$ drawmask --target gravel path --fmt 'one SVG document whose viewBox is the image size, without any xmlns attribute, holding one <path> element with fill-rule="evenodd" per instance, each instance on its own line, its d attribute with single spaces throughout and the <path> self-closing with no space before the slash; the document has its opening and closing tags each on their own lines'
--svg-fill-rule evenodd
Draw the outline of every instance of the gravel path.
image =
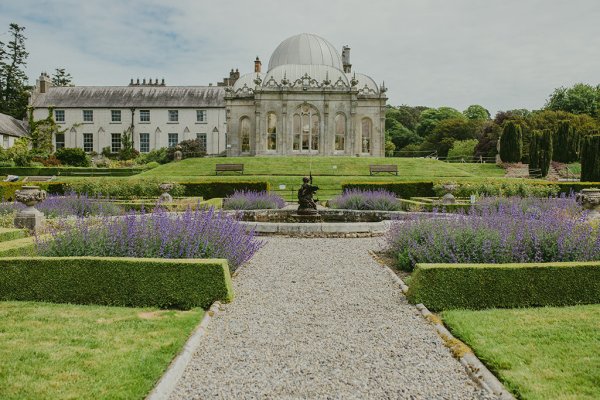
<svg viewBox="0 0 600 400">
<path fill-rule="evenodd" d="M 432 328 L 406 300 L 387 272 L 370 257 L 368 250 L 379 250 L 378 239 L 295 239 L 271 237 L 249 264 L 242 268 L 233 282 L 237 298 L 209 324 L 208 332 L 170 399 L 489 399 L 470 379 L 461 365 L 451 355 Z"/>
</svg>

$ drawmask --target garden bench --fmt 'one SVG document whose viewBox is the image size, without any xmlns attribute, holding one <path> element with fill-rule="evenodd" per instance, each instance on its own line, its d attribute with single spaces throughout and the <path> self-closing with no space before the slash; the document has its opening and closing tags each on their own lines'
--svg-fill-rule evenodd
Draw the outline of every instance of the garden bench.
<svg viewBox="0 0 600 400">
<path fill-rule="evenodd" d="M 23 182 L 47 182 L 51 181 L 56 177 L 54 176 L 26 176 L 23 180 Z"/>
<path fill-rule="evenodd" d="M 216 164 L 215 171 L 215 175 L 218 175 L 220 171 L 221 172 L 239 172 L 243 175 L 244 168 L 244 164 Z"/>
<path fill-rule="evenodd" d="M 398 175 L 398 166 L 394 164 L 390 164 L 392 165 L 370 165 L 369 167 L 370 171 L 370 175 L 372 175 L 375 173 L 389 173 L 393 174 Z"/>
</svg>

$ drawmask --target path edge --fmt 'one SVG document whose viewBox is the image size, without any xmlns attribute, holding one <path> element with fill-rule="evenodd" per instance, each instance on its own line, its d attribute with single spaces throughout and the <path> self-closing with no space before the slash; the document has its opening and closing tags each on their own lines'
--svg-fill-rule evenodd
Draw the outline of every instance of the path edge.
<svg viewBox="0 0 600 400">
<path fill-rule="evenodd" d="M 471 379 L 486 391 L 496 396 L 501 400 L 515 400 L 515 398 L 504 386 L 498 379 L 479 359 L 474 353 L 472 349 L 463 342 L 455 337 L 443 324 L 442 320 L 434 314 L 430 312 L 424 304 L 420 303 L 414 305 L 422 316 L 434 326 L 439 337 L 440 336 L 453 355 L 463 366 Z M 406 295 L 409 288 L 401 278 L 373 251 L 369 251 L 371 255 L 391 276 L 394 281 L 400 288 L 403 294 Z M 463 355 L 457 356 L 453 350 L 455 346 L 466 349 Z M 450 342 L 455 345 L 450 346 Z"/>
<path fill-rule="evenodd" d="M 145 398 L 145 400 L 166 400 L 170 397 L 191 360 L 195 351 L 198 346 L 201 339 L 206 333 L 207 327 L 214 315 L 218 312 L 221 305 L 220 301 L 215 301 L 205 313 L 200 323 L 194 330 L 178 354 L 171 362 L 149 394 Z"/>
</svg>

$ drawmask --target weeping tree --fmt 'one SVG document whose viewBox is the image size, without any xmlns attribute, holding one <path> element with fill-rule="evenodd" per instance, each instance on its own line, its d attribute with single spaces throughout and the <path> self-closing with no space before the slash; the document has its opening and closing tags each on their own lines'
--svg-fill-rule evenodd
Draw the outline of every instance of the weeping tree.
<svg viewBox="0 0 600 400">
<path fill-rule="evenodd" d="M 577 161 L 579 158 L 579 134 L 567 119 L 559 122 L 555 136 L 555 146 L 553 156 L 553 160 L 564 163 L 569 163 Z"/>
<path fill-rule="evenodd" d="M 600 135 L 597 134 L 585 137 L 581 140 L 581 181 L 600 182 Z"/>
<path fill-rule="evenodd" d="M 510 121 L 505 124 L 500 140 L 500 157 L 503 162 L 520 162 L 522 157 L 522 131 L 520 126 L 512 121 Z"/>
</svg>

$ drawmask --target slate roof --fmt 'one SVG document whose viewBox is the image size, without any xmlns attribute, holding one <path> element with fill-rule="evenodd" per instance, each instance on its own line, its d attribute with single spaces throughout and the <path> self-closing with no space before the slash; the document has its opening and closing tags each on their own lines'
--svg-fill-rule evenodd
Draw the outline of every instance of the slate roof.
<svg viewBox="0 0 600 400">
<path fill-rule="evenodd" d="M 76 86 L 74 87 L 50 87 L 46 93 L 37 94 L 33 100 L 32 106 L 36 108 L 45 108 L 49 106 L 64 108 L 129 108 L 134 107 L 163 108 L 174 107 L 172 108 L 225 107 L 224 96 L 225 92 L 223 87 L 209 86 L 107 86 L 100 87 Z"/>
<path fill-rule="evenodd" d="M 5 134 L 18 137 L 27 136 L 28 132 L 23 122 L 16 119 L 11 116 L 4 114 L 0 113 L 0 134 Z"/>
</svg>

